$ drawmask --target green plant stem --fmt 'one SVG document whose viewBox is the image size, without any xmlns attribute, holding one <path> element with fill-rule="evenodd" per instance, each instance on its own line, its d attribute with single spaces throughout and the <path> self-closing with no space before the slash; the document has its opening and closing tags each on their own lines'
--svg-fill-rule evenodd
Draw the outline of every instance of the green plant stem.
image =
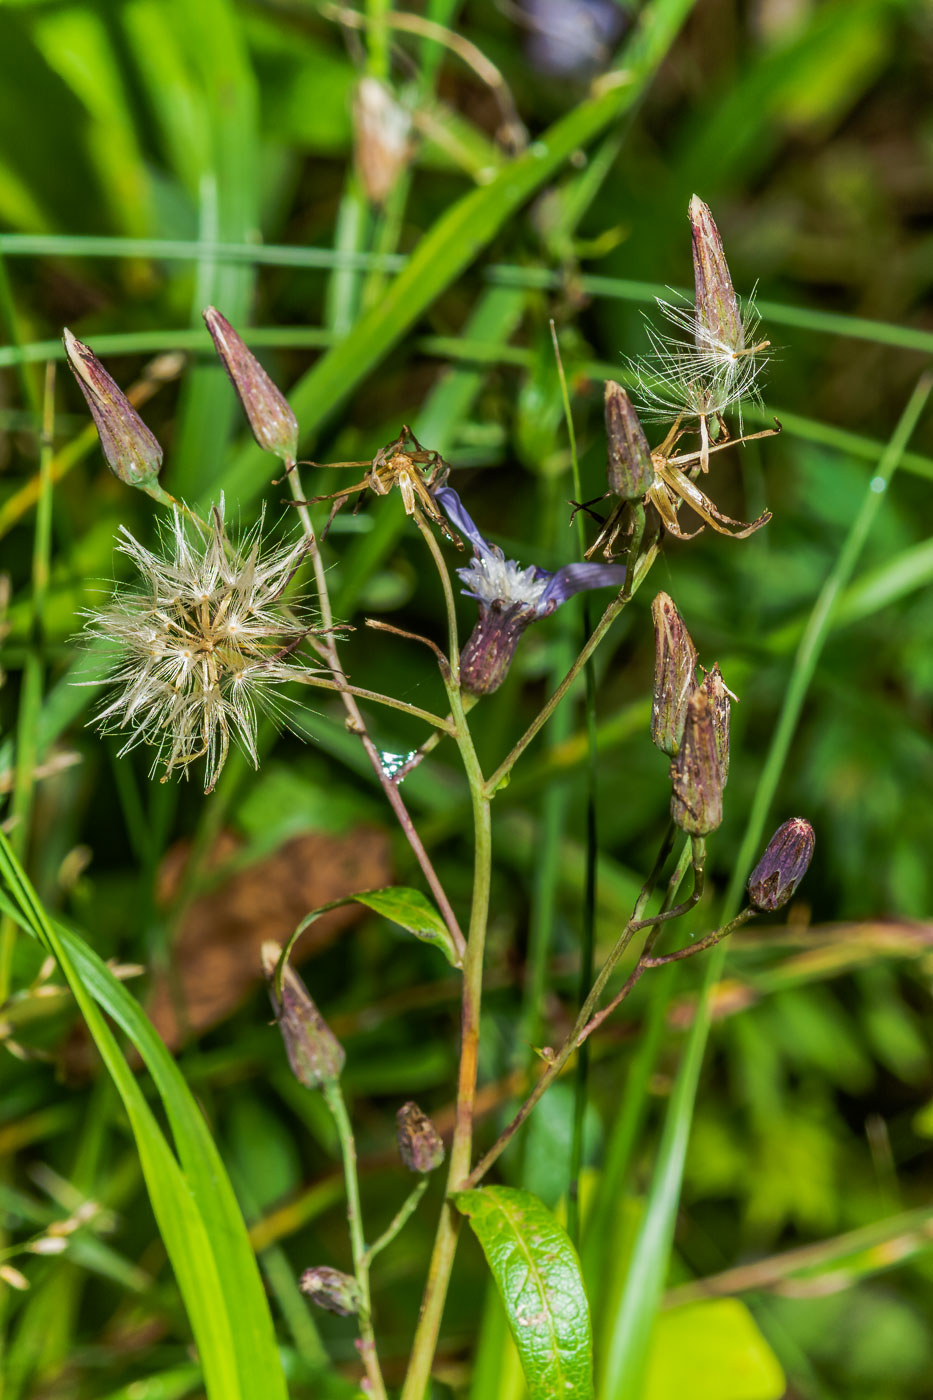
<svg viewBox="0 0 933 1400">
<path fill-rule="evenodd" d="M 674 962 L 683 960 L 705 951 L 714 946 L 756 916 L 757 910 L 747 907 L 725 925 L 713 931 L 695 943 L 664 955 L 643 957 L 640 961 L 640 966 L 645 969 L 656 968 Z"/>
<path fill-rule="evenodd" d="M 464 1187 L 470 1168 L 477 1071 L 483 970 L 491 875 L 491 820 L 490 803 L 461 702 L 460 692 L 451 683 L 448 690 L 451 711 L 457 725 L 456 739 L 470 788 L 474 827 L 474 879 L 469 933 L 463 968 L 460 1058 L 454 1132 L 449 1163 L 447 1195 Z M 460 1228 L 460 1217 L 448 1199 L 443 1205 L 434 1244 L 419 1322 L 415 1334 L 408 1371 L 402 1391 L 402 1400 L 423 1400 L 430 1376 Z"/>
<path fill-rule="evenodd" d="M 546 1091 L 558 1076 L 570 1057 L 593 1028 L 590 1023 L 605 987 L 616 965 L 631 941 L 637 927 L 644 927 L 638 920 L 652 892 L 660 865 L 660 857 L 652 873 L 639 895 L 630 920 L 599 973 L 579 1013 L 573 1028 L 524 1103 L 493 1145 L 475 1167 L 464 1184 L 466 1190 L 476 1186 L 500 1155 Z M 671 908 L 691 858 L 690 842 L 685 842 L 670 881 L 660 914 Z M 656 920 L 646 942 L 650 941 L 659 920 Z M 666 836 L 663 851 L 670 839 Z M 616 1006 L 621 998 L 613 1000 Z M 631 976 L 628 983 L 635 984 Z"/>
<path fill-rule="evenodd" d="M 333 633 L 333 612 L 330 600 L 325 567 L 307 506 L 303 504 L 304 494 L 297 465 L 289 462 L 288 481 L 307 540 L 318 592 L 323 636 L 321 640 L 322 652 L 329 667 L 346 712 L 348 726 L 359 738 L 377 778 L 434 897 L 445 923 L 458 950 L 465 949 L 464 937 L 449 900 L 415 827 L 397 786 L 385 771 L 379 752 L 369 734 L 355 698 L 350 691 L 338 652 Z"/>
<path fill-rule="evenodd" d="M 442 734 L 453 734 L 453 728 L 451 722 L 421 708 L 381 693 L 316 676 L 298 677 L 299 683 L 316 688 L 349 694 L 356 698 L 371 701 L 407 714 L 411 717 L 425 722 Z"/>
<path fill-rule="evenodd" d="M 394 1240 L 416 1209 L 429 1184 L 429 1178 L 425 1175 L 416 1185 L 383 1233 L 366 1248 L 366 1255 L 369 1262 Z"/>
<path fill-rule="evenodd" d="M 359 1191 L 355 1140 L 339 1081 L 335 1079 L 322 1084 L 322 1093 L 333 1119 L 338 1136 L 344 1168 L 347 1202 L 347 1212 L 354 1271 L 360 1294 L 358 1325 L 360 1335 L 359 1350 L 369 1382 L 369 1393 L 377 1400 L 387 1400 L 385 1386 L 378 1360 L 372 1323 L 369 1272 L 369 1257 L 365 1245 Z"/>
<path fill-rule="evenodd" d="M 436 538 L 420 510 L 415 506 L 414 520 L 433 558 L 441 583 L 445 604 L 448 633 L 448 654 L 450 685 L 457 690 L 459 697 L 459 656 L 460 652 L 456 614 L 456 605 L 448 569 Z"/>
<path fill-rule="evenodd" d="M 664 1287 L 698 1083 L 711 1022 L 712 991 L 722 974 L 727 945 L 723 944 L 707 959 L 697 1010 L 670 1099 L 655 1164 L 654 1178 L 635 1244 L 625 1290 L 618 1309 L 606 1371 L 606 1400 L 633 1400 L 640 1394 L 653 1322 Z M 796 654 L 778 720 L 760 779 L 724 903 L 723 920 L 727 922 L 737 914 L 748 871 L 756 854 L 810 684 L 832 622 L 833 611 L 850 578 L 885 493 L 919 419 L 933 385 L 929 375 L 921 377 L 897 425 L 832 570 L 815 603 Z"/>
</svg>

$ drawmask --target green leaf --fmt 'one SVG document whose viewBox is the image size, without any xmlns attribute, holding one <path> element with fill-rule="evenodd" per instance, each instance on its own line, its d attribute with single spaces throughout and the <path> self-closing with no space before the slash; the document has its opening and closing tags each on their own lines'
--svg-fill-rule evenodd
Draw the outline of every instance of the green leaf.
<svg viewBox="0 0 933 1400">
<path fill-rule="evenodd" d="M 407 887 L 395 886 L 354 894 L 351 898 L 401 926 L 413 934 L 420 940 L 437 946 L 453 967 L 460 967 L 460 960 L 448 930 L 437 910 L 419 890 Z"/>
<path fill-rule="evenodd" d="M 452 1198 L 458 1210 L 467 1217 L 483 1249 L 505 1305 L 512 1333 L 522 1364 L 531 1400 L 554 1400 L 554 1396 L 572 1400 L 591 1400 L 594 1395 L 590 1313 L 576 1251 L 563 1229 L 535 1195 L 519 1189 L 495 1186 L 455 1193 Z"/>
<path fill-rule="evenodd" d="M 688 1305 L 660 1314 L 653 1337 L 643 1400 L 713 1400 L 781 1400 L 787 1384 L 781 1367 L 746 1306 L 737 1299 L 725 1298 Z"/>
</svg>

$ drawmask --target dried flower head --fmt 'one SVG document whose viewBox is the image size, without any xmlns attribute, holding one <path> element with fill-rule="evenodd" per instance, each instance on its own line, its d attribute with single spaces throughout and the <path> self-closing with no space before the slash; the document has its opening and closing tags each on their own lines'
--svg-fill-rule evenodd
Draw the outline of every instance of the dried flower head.
<svg viewBox="0 0 933 1400">
<path fill-rule="evenodd" d="M 722 820 L 722 772 L 717 750 L 716 729 L 711 703 L 704 689 L 696 689 L 689 700 L 680 748 L 671 768 L 672 792 L 671 815 L 679 829 L 693 836 L 704 836 L 717 829 Z"/>
<path fill-rule="evenodd" d="M 651 740 L 664 753 L 674 758 L 679 750 L 685 724 L 688 704 L 695 688 L 697 651 L 672 598 L 663 590 L 655 598 L 652 604 L 656 651 L 651 723 Z"/>
<path fill-rule="evenodd" d="M 164 764 L 166 777 L 175 770 L 187 775 L 192 761 L 206 759 L 204 792 L 212 791 L 227 757 L 231 736 L 258 767 L 257 736 L 259 710 L 283 717 L 278 688 L 312 673 L 291 654 L 311 629 L 305 608 L 282 597 L 307 548 L 301 539 L 263 551 L 262 520 L 235 544 L 225 534 L 223 497 L 206 527 L 189 519 L 175 506 L 171 527 L 163 532 L 161 553 L 151 552 L 122 527 L 118 547 L 136 565 L 141 577 L 136 587 L 119 588 L 105 607 L 87 614 L 86 631 L 114 648 L 114 668 L 110 677 L 118 692 L 93 718 L 106 732 L 123 731 L 127 736 L 120 755 L 145 742 L 156 749 L 152 772 Z"/>
<path fill-rule="evenodd" d="M 432 1121 L 414 1101 L 408 1101 L 397 1111 L 397 1142 L 400 1156 L 405 1166 L 411 1171 L 423 1174 L 430 1173 L 443 1163 L 445 1153 L 442 1139 Z"/>
<path fill-rule="evenodd" d="M 218 354 L 240 400 L 256 441 L 261 448 L 278 456 L 287 463 L 293 463 L 297 455 L 299 430 L 296 418 L 287 400 L 226 318 L 212 305 L 203 310 L 202 315 Z"/>
<path fill-rule="evenodd" d="M 140 487 L 161 498 L 163 494 L 158 487 L 158 478 L 163 456 L 162 448 L 129 400 L 90 349 L 65 328 L 63 338 L 68 363 L 87 402 L 97 429 L 103 453 L 111 472 L 125 484 Z"/>
<path fill-rule="evenodd" d="M 373 76 L 364 76 L 357 85 L 353 100 L 353 117 L 356 164 L 367 198 L 377 204 L 383 204 L 391 193 L 401 173 L 411 159 L 413 152 L 411 112 L 397 100 L 389 86 Z"/>
<path fill-rule="evenodd" d="M 362 1300 L 358 1283 L 352 1276 L 327 1266 L 317 1266 L 303 1271 L 299 1284 L 301 1291 L 320 1307 L 341 1316 L 353 1315 L 359 1311 Z"/>
<path fill-rule="evenodd" d="M 808 869 L 814 849 L 815 839 L 812 827 L 805 819 L 795 818 L 787 821 L 775 832 L 761 859 L 749 879 L 748 890 L 750 901 L 755 908 L 764 912 L 775 912 L 789 901 Z"/>
<path fill-rule="evenodd" d="M 738 700 L 736 696 L 727 688 L 718 663 L 706 675 L 702 687 L 710 702 L 712 712 L 717 751 L 722 777 L 722 786 L 725 787 L 728 778 L 730 755 L 730 725 L 731 703 Z"/>
</svg>

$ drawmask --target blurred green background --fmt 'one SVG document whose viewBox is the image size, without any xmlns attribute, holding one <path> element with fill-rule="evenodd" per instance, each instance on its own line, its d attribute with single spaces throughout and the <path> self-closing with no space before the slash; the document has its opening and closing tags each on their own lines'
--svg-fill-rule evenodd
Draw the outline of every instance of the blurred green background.
<svg viewBox="0 0 933 1400">
<path fill-rule="evenodd" d="M 643 350 L 651 291 L 691 285 L 687 200 L 695 191 L 714 209 L 739 293 L 755 287 L 775 350 L 764 399 L 783 436 L 720 457 L 711 495 L 733 517 L 775 516 L 753 539 L 669 542 L 647 585 L 598 653 L 598 944 L 609 947 L 663 833 L 669 794 L 664 761 L 648 741 L 654 592 L 672 593 L 707 665 L 719 660 L 737 705 L 725 821 L 710 846 L 711 895 L 690 926 L 705 932 L 732 869 L 802 629 L 933 345 L 933 7 L 924 0 L 699 0 L 614 115 L 590 119 L 614 51 L 638 24 L 637 6 L 430 0 L 416 12 L 455 32 L 450 43 L 421 26 L 365 33 L 339 5 L 223 0 L 17 0 L 0 9 L 0 517 L 5 596 L 0 777 L 11 834 L 47 904 L 81 927 L 101 954 L 145 969 L 130 985 L 153 1009 L 210 1119 L 262 1249 L 295 1395 L 354 1394 L 352 1327 L 306 1309 L 293 1280 L 310 1263 L 348 1264 L 336 1146 L 325 1112 L 291 1080 L 257 980 L 256 948 L 335 892 L 418 878 L 355 742 L 326 698 L 307 714 L 308 743 L 267 730 L 260 772 L 232 759 L 215 795 L 149 780 L 147 759 L 83 727 L 93 696 L 74 633 L 124 565 L 112 542 L 120 523 L 151 542 L 158 509 L 109 476 L 67 370 L 57 381 L 48 581 L 36 607 L 38 459 L 44 365 L 67 324 L 128 387 L 157 354 L 184 349 L 142 411 L 166 449 L 165 487 L 202 504 L 222 490 L 247 524 L 286 493 L 254 448 L 199 317 L 211 301 L 246 333 L 281 386 L 295 386 L 306 453 L 323 462 L 369 457 L 407 422 L 455 465 L 452 480 L 481 527 L 523 562 L 553 567 L 574 557 L 570 467 L 548 322 L 555 318 L 570 382 L 587 496 L 603 491 L 602 380 Z M 774 1267 L 722 1284 L 749 1305 L 795 1396 L 886 1400 L 933 1395 L 931 896 L 933 424 L 926 418 L 893 480 L 823 651 L 770 815 L 810 819 L 817 857 L 786 918 L 763 921 L 734 941 L 699 1092 L 670 1287 L 766 1258 Z M 64 997 L 36 995 L 37 951 L 15 944 L 0 1063 L 0 1210 L 8 1241 L 29 1235 L 75 1190 L 106 1207 L 79 1252 L 29 1263 L 31 1290 L 3 1297 L 5 1396 L 197 1395 L 182 1319 L 122 1116 Z M 495 806 L 496 859 L 483 1058 L 484 1128 L 491 1142 L 538 1044 L 558 1042 L 576 986 L 586 842 L 586 737 L 579 694 L 528 754 Z M 381 1229 L 407 1190 L 393 1148 L 395 1108 L 412 1096 L 449 1127 L 456 1058 L 456 986 L 429 951 L 370 916 L 310 938 L 306 979 L 345 1044 L 368 1218 Z M 595 1043 L 585 1188 L 601 1207 L 584 1262 L 604 1343 L 699 976 L 690 964 L 655 1023 L 657 1054 L 631 1159 L 612 1157 L 627 1076 L 652 1023 L 652 978 Z M 441 639 L 444 618 L 435 576 L 395 497 L 340 515 L 330 538 L 331 585 L 353 681 L 440 710 L 444 699 L 428 651 L 362 628 L 367 615 Z M 521 1396 L 476 1245 L 464 1241 L 443 1332 L 436 1395 Z M 583 614 L 577 603 L 528 633 L 506 685 L 474 713 L 479 754 L 491 772 L 577 651 Z M 662 1317 L 648 1399 L 761 1400 L 781 1393 L 764 1357 L 742 1369 L 704 1362 L 686 1310 Z M 469 804 L 455 754 L 439 747 L 403 790 L 458 909 L 470 898 Z M 377 1320 L 390 1382 L 401 1379 L 439 1198 L 438 1185 L 375 1274 Z M 354 138 L 353 91 L 362 74 L 388 81 L 411 120 L 410 148 L 384 201 L 370 199 Z M 571 1088 L 558 1086 L 502 1169 L 556 1206 L 565 1188 Z M 405 754 L 424 733 L 384 710 L 370 717 L 380 745 Z M 431 247 L 420 277 L 392 292 L 397 256 Z M 725 1316 L 723 1354 L 736 1355 L 748 1314 Z M 344 1378 L 320 1379 L 321 1337 Z M 316 494 L 339 479 L 305 470 Z M 163 1389 L 123 1389 L 160 1372 Z"/>
</svg>

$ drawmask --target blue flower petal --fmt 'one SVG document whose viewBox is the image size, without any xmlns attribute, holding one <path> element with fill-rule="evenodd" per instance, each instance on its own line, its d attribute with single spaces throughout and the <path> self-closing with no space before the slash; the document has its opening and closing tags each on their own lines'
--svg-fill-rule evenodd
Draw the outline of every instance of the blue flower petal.
<svg viewBox="0 0 933 1400">
<path fill-rule="evenodd" d="M 478 530 L 472 519 L 462 504 L 458 494 L 452 487 L 440 486 L 433 491 L 434 498 L 441 506 L 456 529 L 469 539 L 477 553 L 489 554 L 492 548 Z"/>
<path fill-rule="evenodd" d="M 542 596 L 538 609 L 539 615 L 545 615 L 580 591 L 612 586 L 618 589 L 625 583 L 626 567 L 619 565 L 580 562 L 564 566 L 556 571 Z"/>
</svg>

